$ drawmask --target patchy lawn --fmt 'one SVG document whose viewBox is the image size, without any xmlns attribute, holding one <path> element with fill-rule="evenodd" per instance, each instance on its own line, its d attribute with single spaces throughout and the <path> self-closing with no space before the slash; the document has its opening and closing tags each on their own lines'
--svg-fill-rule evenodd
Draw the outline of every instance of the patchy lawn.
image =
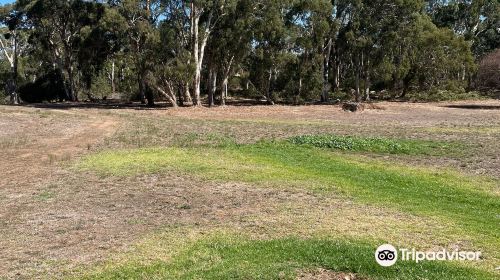
<svg viewBox="0 0 500 280">
<path fill-rule="evenodd" d="M 210 279 L 230 278 L 307 279 L 314 277 L 368 279 L 418 278 L 491 279 L 498 277 L 499 243 L 498 229 L 500 162 L 500 110 L 467 109 L 466 102 L 450 104 L 434 103 L 425 104 L 385 103 L 359 114 L 345 113 L 335 106 L 190 108 L 159 110 L 68 108 L 44 109 L 0 106 L 0 146 L 3 152 L 0 167 L 4 171 L 0 181 L 0 277 L 21 279 L 54 278 L 153 279 L 157 278 Z M 482 250 L 483 258 L 478 262 L 453 262 L 399 263 L 389 270 L 378 267 L 373 258 L 375 248 L 383 243 L 423 250 Z M 479 101 L 481 106 L 492 107 L 498 101 Z"/>
</svg>

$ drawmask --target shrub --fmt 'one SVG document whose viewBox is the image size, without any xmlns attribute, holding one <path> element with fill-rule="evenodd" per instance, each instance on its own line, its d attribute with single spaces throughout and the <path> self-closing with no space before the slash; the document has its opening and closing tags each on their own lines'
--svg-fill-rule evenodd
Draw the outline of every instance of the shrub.
<svg viewBox="0 0 500 280">
<path fill-rule="evenodd" d="M 62 76 L 60 72 L 53 70 L 37 79 L 35 82 L 25 84 L 19 88 L 20 97 L 24 102 L 33 103 L 37 103 L 45 101 L 63 100 L 65 98 L 64 81 Z"/>
<path fill-rule="evenodd" d="M 450 101 L 467 100 L 476 99 L 486 98 L 479 93 L 474 91 L 468 92 L 462 89 L 455 91 L 444 89 L 433 89 L 428 91 L 419 91 L 411 92 L 407 94 L 407 99 L 411 101 L 418 102 L 427 102 Z"/>
<path fill-rule="evenodd" d="M 477 88 L 481 90 L 500 90 L 500 49 L 497 50 L 486 56 L 482 59 L 479 66 L 478 71 L 476 82 Z"/>
</svg>

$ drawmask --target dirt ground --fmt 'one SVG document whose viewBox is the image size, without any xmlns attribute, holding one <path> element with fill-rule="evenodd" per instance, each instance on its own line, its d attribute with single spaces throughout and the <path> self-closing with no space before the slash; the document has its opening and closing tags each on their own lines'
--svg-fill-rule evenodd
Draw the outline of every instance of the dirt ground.
<svg viewBox="0 0 500 280">
<path fill-rule="evenodd" d="M 500 101 L 473 101 L 468 102 L 418 104 L 400 103 L 382 103 L 361 113 L 345 113 L 337 106 L 230 106 L 222 108 L 193 108 L 140 110 L 136 108 L 106 109 L 57 106 L 53 108 L 0 106 L 0 209 L 0 278 L 25 279 L 61 276 L 63 272 L 83 265 L 99 263 L 114 253 L 123 251 L 143 236 L 156 229 L 171 226 L 188 225 L 206 228 L 228 225 L 261 234 L 260 227 L 278 231 L 294 225 L 297 221 L 330 212 L 336 212 L 368 224 L 378 217 L 391 214 L 384 210 L 366 206 L 365 213 L 372 213 L 363 218 L 356 217 L 352 203 L 333 197 L 319 197 L 307 191 L 266 189 L 239 184 L 216 184 L 174 174 L 148 175 L 135 178 L 107 178 L 74 170 L 71 165 L 81 156 L 103 148 L 127 146 L 127 132 L 131 126 L 151 125 L 158 129 L 165 129 L 166 135 L 174 135 L 179 131 L 200 133 L 221 132 L 249 142 L 263 138 L 282 138 L 294 135 L 313 133 L 328 133 L 464 141 L 474 144 L 473 153 L 464 158 L 394 158 L 417 165 L 446 166 L 467 173 L 500 178 Z M 329 272 L 322 271 L 304 275 L 302 279 L 341 279 L 337 273 L 328 278 Z M 297 214 L 292 218 L 280 209 L 293 203 Z M 417 218 L 410 216 L 398 217 L 411 221 L 418 225 Z M 308 205 L 319 205 L 314 211 L 303 211 Z M 339 234 L 353 229 L 339 228 Z M 318 226 L 315 219 L 310 226 Z"/>
</svg>

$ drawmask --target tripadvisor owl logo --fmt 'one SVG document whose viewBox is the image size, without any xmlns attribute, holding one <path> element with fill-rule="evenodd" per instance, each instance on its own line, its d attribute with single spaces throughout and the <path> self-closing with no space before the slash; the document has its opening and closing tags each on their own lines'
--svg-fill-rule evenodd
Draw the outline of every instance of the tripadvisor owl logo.
<svg viewBox="0 0 500 280">
<path fill-rule="evenodd" d="M 388 267 L 392 266 L 396 263 L 398 258 L 398 254 L 396 248 L 393 246 L 389 244 L 386 244 L 379 246 L 375 253 L 375 258 L 378 264 L 384 267 Z"/>
<path fill-rule="evenodd" d="M 389 267 L 394 265 L 398 260 L 398 256 L 400 261 L 411 261 L 417 263 L 424 261 L 480 261 L 482 253 L 478 251 L 458 251 L 460 250 L 449 251 L 445 249 L 438 251 L 418 251 L 415 249 L 408 249 L 400 248 L 399 251 L 393 246 L 389 244 L 379 246 L 375 253 L 375 258 L 378 264 L 384 267 Z"/>
</svg>

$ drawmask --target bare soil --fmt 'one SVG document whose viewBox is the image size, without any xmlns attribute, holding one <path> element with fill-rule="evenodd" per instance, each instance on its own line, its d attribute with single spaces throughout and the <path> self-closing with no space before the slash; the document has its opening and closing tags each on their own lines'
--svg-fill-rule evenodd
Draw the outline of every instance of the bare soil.
<svg viewBox="0 0 500 280">
<path fill-rule="evenodd" d="M 286 235 L 290 227 L 306 235 L 313 234 L 309 230 L 323 227 L 325 231 L 333 229 L 335 234 L 346 235 L 365 231 L 382 216 L 393 221 L 394 235 L 404 235 L 397 231 L 399 222 L 423 227 L 418 236 L 406 236 L 408 243 L 413 239 L 433 239 L 426 235 L 425 227 L 433 227 L 432 221 L 421 222 L 418 217 L 393 213 L 388 210 L 354 204 L 350 201 L 331 196 L 319 196 L 305 191 L 269 189 L 239 184 L 218 184 L 172 173 L 125 178 L 106 178 L 74 170 L 71 165 L 81 156 L 101 149 L 124 146 L 123 137 L 130 128 L 150 124 L 169 135 L 174 135 L 178 131 L 203 133 L 222 132 L 248 142 L 268 137 L 279 138 L 308 133 L 332 133 L 467 141 L 476 145 L 473 155 L 465 159 L 433 158 L 393 159 L 420 165 L 450 166 L 472 174 L 481 174 L 500 178 L 500 109 L 500 101 L 477 101 L 471 102 L 418 104 L 396 103 L 380 103 L 360 113 L 346 113 L 338 106 L 305 106 L 299 107 L 277 106 L 246 106 L 215 108 L 190 108 L 151 110 L 138 110 L 127 108 L 113 111 L 96 108 L 42 108 L 0 106 L 0 171 L 0 278 L 23 279 L 60 277 L 65 272 L 82 266 L 102 262 L 115 253 L 124 251 L 146 234 L 160 228 L 183 226 L 210 228 L 230 226 L 261 237 L 268 235 Z M 360 279 L 355 276 L 320 270 L 306 273 L 298 279 Z M 351 220 L 360 227 L 354 229 L 346 221 Z M 360 218 L 359 211 L 367 214 Z M 313 210 L 308 205 L 318 205 Z M 153 142 L 158 145 L 170 143 Z"/>
</svg>

